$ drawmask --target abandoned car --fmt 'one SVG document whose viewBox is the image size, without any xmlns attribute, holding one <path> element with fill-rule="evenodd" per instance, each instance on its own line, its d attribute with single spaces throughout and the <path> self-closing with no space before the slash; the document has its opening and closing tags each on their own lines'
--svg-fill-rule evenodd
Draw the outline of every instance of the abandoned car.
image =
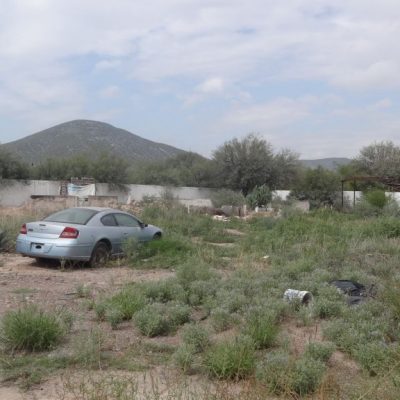
<svg viewBox="0 0 400 400">
<path fill-rule="evenodd" d="M 95 207 L 79 207 L 62 210 L 52 214 L 40 221 L 23 224 L 16 241 L 16 251 L 20 254 L 38 259 L 74 260 L 88 262 L 92 266 L 104 264 L 110 256 L 115 256 L 123 254 L 123 245 L 130 237 L 139 242 L 144 242 L 161 238 L 162 230 L 156 226 L 145 224 L 133 215 L 116 209 Z"/>
</svg>

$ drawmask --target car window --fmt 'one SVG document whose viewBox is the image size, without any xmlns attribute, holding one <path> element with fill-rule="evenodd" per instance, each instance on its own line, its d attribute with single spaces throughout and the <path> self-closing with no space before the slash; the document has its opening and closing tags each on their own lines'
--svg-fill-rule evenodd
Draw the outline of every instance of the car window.
<svg viewBox="0 0 400 400">
<path fill-rule="evenodd" d="M 82 208 L 71 208 L 54 213 L 44 219 L 44 221 L 55 222 L 69 223 L 85 225 L 94 215 L 98 213 L 98 211 L 90 209 Z"/>
<path fill-rule="evenodd" d="M 140 225 L 138 221 L 134 218 L 129 215 L 125 214 L 115 214 L 115 217 L 119 226 L 134 227 L 139 227 Z"/>
<path fill-rule="evenodd" d="M 117 223 L 115 219 L 113 214 L 109 214 L 104 216 L 101 218 L 101 221 L 104 226 L 117 226 Z"/>
</svg>

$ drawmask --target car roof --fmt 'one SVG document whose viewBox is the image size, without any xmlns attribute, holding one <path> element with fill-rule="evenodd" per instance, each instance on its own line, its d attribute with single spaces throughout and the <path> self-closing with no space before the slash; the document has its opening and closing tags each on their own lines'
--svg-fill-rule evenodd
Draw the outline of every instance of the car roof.
<svg viewBox="0 0 400 400">
<path fill-rule="evenodd" d="M 84 206 L 82 207 L 73 207 L 71 208 L 78 209 L 86 209 L 100 212 L 105 211 L 120 211 L 120 210 L 104 207 L 94 207 Z"/>
</svg>

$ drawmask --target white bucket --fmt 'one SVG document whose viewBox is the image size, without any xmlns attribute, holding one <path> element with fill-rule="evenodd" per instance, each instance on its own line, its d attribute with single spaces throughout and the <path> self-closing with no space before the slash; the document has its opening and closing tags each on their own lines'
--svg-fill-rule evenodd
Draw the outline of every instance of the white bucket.
<svg viewBox="0 0 400 400">
<path fill-rule="evenodd" d="M 298 300 L 303 304 L 307 305 L 310 301 L 312 301 L 313 297 L 311 293 L 307 291 L 303 291 L 292 289 L 287 289 L 284 293 L 284 299 L 285 299 L 290 302 Z"/>
</svg>

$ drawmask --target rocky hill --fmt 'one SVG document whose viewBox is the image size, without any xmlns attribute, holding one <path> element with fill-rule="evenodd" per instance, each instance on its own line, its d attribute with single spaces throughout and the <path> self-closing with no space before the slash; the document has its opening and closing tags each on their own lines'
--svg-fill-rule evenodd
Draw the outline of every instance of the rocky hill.
<svg viewBox="0 0 400 400">
<path fill-rule="evenodd" d="M 120 129 L 106 123 L 88 120 L 76 120 L 63 123 L 31 135 L 19 140 L 1 145 L 3 149 L 15 154 L 29 164 L 36 164 L 49 157 L 57 157 L 68 158 L 78 154 L 86 153 L 90 158 L 95 158 L 102 152 L 107 152 L 126 159 L 132 163 L 144 161 L 160 161 L 184 152 L 183 150 L 168 145 L 147 140 L 126 130 Z"/>
</svg>

